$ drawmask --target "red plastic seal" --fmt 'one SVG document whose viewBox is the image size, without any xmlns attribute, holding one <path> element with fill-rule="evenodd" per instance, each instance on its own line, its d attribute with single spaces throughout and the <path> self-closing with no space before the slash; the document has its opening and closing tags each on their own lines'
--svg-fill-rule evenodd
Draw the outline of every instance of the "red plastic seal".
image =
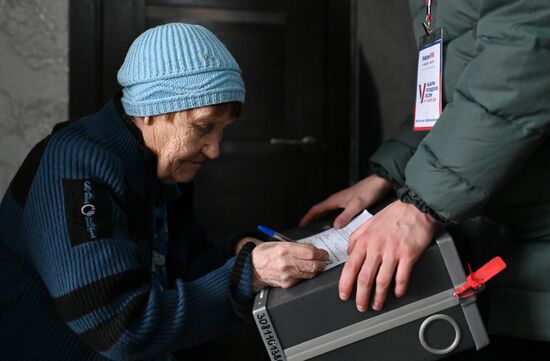
<svg viewBox="0 0 550 361">
<path fill-rule="evenodd" d="M 506 264 L 501 258 L 497 256 L 484 265 L 476 271 L 472 272 L 468 275 L 465 283 L 454 291 L 454 296 L 460 298 L 464 298 L 472 296 L 476 294 L 478 289 L 482 286 L 488 281 L 496 275 L 506 268 Z M 465 292 L 469 290 L 472 290 L 466 294 Z"/>
</svg>

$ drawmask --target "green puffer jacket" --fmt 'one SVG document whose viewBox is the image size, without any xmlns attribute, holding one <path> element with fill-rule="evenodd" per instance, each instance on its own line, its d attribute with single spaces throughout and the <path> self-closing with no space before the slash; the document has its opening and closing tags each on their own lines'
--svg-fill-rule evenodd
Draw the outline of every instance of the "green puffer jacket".
<svg viewBox="0 0 550 361">
<path fill-rule="evenodd" d="M 488 286 L 490 299 L 489 330 L 491 334 L 501 334 L 550 341 L 550 140 L 548 136 L 550 131 L 550 3 L 546 0 L 436 0 L 433 9 L 434 27 L 446 27 L 447 33 L 444 48 L 443 86 L 445 107 L 441 117 L 430 132 L 412 132 L 412 123 L 405 125 L 399 134 L 382 145 L 369 161 L 399 188 L 400 198 L 453 223 L 461 224 L 475 217 L 486 216 L 509 227 L 513 241 L 493 251 L 493 255 L 501 255 L 508 264 L 508 269 Z M 426 14 L 425 0 L 412 0 L 410 4 L 416 38 L 424 34 L 421 24 Z"/>
</svg>

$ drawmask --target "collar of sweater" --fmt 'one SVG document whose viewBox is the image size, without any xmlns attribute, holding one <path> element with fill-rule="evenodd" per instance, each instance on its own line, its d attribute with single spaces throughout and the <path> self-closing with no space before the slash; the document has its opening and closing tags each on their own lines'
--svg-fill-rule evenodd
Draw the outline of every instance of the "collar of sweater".
<svg viewBox="0 0 550 361">
<path fill-rule="evenodd" d="M 90 117 L 96 134 L 103 134 L 110 138 L 108 146 L 112 152 L 122 159 L 125 168 L 126 182 L 140 198 L 148 199 L 156 203 L 167 203 L 179 197 L 180 193 L 179 185 L 163 185 L 157 177 L 157 156 L 145 146 L 142 134 L 138 127 L 134 124 L 130 116 L 125 113 L 121 103 L 121 94 L 120 92 L 97 113 Z"/>
</svg>

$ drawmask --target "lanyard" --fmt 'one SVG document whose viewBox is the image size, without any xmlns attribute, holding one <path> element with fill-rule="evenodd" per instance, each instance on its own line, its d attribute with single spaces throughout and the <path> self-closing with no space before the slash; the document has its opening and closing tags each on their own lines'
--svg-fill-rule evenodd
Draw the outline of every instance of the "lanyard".
<svg viewBox="0 0 550 361">
<path fill-rule="evenodd" d="M 431 23 L 433 18 L 431 12 L 432 0 L 426 0 L 427 14 L 425 20 L 422 24 L 424 28 L 427 35 L 430 35 L 432 30 L 431 27 Z"/>
</svg>

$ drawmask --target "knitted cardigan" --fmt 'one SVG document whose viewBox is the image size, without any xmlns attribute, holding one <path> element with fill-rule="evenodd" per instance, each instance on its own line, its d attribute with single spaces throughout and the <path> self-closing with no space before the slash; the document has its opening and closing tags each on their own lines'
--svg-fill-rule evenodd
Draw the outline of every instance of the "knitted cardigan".
<svg viewBox="0 0 550 361">
<path fill-rule="evenodd" d="M 156 159 L 144 146 L 140 131 L 127 119 L 117 97 L 96 114 L 56 126 L 52 134 L 36 145 L 24 162 L 5 195 L 0 207 L 0 352 L 1 360 L 116 360 L 161 358 L 171 351 L 199 344 L 221 328 L 239 321 L 249 313 L 252 297 L 250 253 L 233 257 L 233 246 L 238 238 L 229 239 L 223 247 L 211 248 L 193 217 L 191 184 L 168 187 L 161 185 L 156 177 Z M 168 287 L 164 290 L 151 280 L 153 206 L 175 195 L 177 199 L 168 203 L 169 248 L 166 262 Z"/>
</svg>

